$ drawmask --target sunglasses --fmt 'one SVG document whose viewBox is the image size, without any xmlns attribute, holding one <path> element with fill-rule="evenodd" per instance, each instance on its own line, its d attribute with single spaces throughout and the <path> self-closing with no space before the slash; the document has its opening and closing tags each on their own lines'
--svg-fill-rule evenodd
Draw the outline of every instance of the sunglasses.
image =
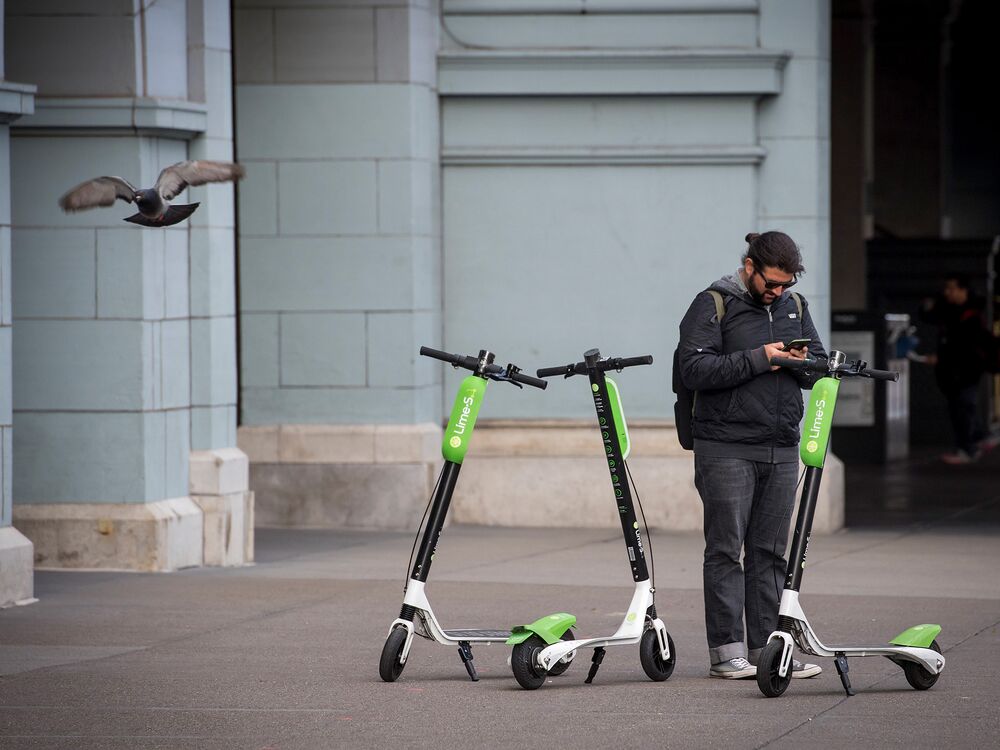
<svg viewBox="0 0 1000 750">
<path fill-rule="evenodd" d="M 755 265 L 753 267 L 753 273 L 760 275 L 767 290 L 772 290 L 778 288 L 788 289 L 792 287 L 797 283 L 797 279 L 793 277 L 792 279 L 785 281 L 776 281 L 767 279 L 763 274 L 759 272 Z"/>
</svg>

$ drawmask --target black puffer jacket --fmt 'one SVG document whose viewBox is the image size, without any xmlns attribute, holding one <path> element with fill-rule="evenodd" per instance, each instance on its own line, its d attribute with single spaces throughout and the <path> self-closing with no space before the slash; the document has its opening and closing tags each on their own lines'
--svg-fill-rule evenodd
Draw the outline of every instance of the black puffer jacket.
<svg viewBox="0 0 1000 750">
<path fill-rule="evenodd" d="M 693 425 L 695 453 L 773 462 L 795 461 L 803 409 L 802 388 L 809 388 L 821 375 L 797 371 L 779 370 L 772 373 L 763 346 L 776 341 L 788 342 L 796 338 L 811 338 L 809 356 L 827 357 L 811 318 L 805 297 L 800 297 L 804 309 L 800 318 L 795 300 L 787 291 L 768 308 L 753 299 L 736 274 L 719 280 L 709 287 L 722 293 L 726 312 L 720 326 L 713 297 L 706 290 L 695 298 L 680 325 L 679 359 L 682 380 L 687 388 L 697 392 Z"/>
</svg>

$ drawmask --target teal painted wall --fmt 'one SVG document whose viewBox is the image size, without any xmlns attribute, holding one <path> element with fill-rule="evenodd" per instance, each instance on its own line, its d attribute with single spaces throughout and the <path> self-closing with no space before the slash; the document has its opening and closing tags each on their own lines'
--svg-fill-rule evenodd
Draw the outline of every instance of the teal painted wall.
<svg viewBox="0 0 1000 750">
<path fill-rule="evenodd" d="M 435 90 L 436 17 L 429 2 L 371 2 L 363 8 L 291 8 L 282 3 L 236 0 L 234 14 L 239 156 L 248 169 L 248 178 L 240 187 L 241 423 L 248 425 L 286 423 L 412 423 L 438 419 L 442 408 L 438 369 L 416 355 L 420 346 L 440 343 L 440 267 L 438 102 Z"/>
</svg>

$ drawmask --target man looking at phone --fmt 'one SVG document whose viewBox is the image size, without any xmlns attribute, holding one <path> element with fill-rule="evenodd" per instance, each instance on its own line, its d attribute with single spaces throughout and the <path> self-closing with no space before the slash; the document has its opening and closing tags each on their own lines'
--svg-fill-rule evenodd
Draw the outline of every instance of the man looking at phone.
<svg viewBox="0 0 1000 750">
<path fill-rule="evenodd" d="M 697 392 L 692 423 L 695 459 L 695 482 L 704 506 L 705 554 L 703 568 L 706 625 L 712 677 L 737 679 L 755 677 L 755 661 L 777 623 L 779 598 L 786 566 L 784 556 L 798 477 L 799 424 L 803 413 L 802 388 L 809 388 L 821 375 L 771 366 L 772 357 L 826 356 L 804 297 L 789 291 L 804 271 L 800 250 L 786 233 L 773 231 L 747 235 L 748 248 L 736 273 L 721 278 L 694 299 L 680 325 L 679 360 L 681 377 L 686 387 Z M 810 677 L 821 672 L 820 666 L 793 661 L 792 677 Z"/>
</svg>

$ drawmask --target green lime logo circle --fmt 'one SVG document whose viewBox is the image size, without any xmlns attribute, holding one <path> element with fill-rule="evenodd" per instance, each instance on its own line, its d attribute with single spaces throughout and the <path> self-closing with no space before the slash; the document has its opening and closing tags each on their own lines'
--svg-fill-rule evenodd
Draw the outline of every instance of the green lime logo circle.
<svg viewBox="0 0 1000 750">
<path fill-rule="evenodd" d="M 612 476 L 612 480 L 614 483 L 618 483 L 619 482 L 619 478 L 617 474 L 613 474 Z"/>
<path fill-rule="evenodd" d="M 806 449 L 809 453 L 813 453 L 817 452 L 818 448 L 818 443 L 814 440 L 810 440 L 806 445 Z"/>
<path fill-rule="evenodd" d="M 613 459 L 609 459 L 609 467 L 613 469 L 616 467 L 616 463 Z"/>
<path fill-rule="evenodd" d="M 462 441 L 459 436 L 454 436 L 450 439 L 449 443 L 452 448 L 457 448 L 461 446 Z"/>
<path fill-rule="evenodd" d="M 634 612 L 627 614 L 626 621 L 630 623 L 634 622 L 637 618 L 637 614 Z"/>
<path fill-rule="evenodd" d="M 615 488 L 615 493 L 617 497 L 621 497 L 622 495 L 622 491 L 623 490 Z"/>
<path fill-rule="evenodd" d="M 598 393 L 599 388 L 597 384 L 592 384 L 592 391 L 596 393 L 597 391 Z"/>
<path fill-rule="evenodd" d="M 600 417 L 599 420 L 599 422 L 601 426 L 605 426 L 606 424 L 606 418 L 602 417 Z"/>
<path fill-rule="evenodd" d="M 612 452 L 612 448 L 609 444 L 606 448 L 607 453 L 609 454 Z"/>
<path fill-rule="evenodd" d="M 605 440 L 609 439 L 609 433 L 608 431 L 604 431 L 603 430 L 602 435 Z"/>
<path fill-rule="evenodd" d="M 639 527 L 638 523 L 636 520 L 633 524 L 634 529 L 638 529 Z"/>
</svg>

